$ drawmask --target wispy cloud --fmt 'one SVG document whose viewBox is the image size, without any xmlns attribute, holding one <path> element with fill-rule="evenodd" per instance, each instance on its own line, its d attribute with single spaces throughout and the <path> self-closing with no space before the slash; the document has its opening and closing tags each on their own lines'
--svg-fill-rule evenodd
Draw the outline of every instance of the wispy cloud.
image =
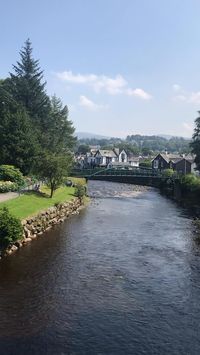
<svg viewBox="0 0 200 355">
<path fill-rule="evenodd" d="M 152 96 L 140 88 L 132 89 L 128 87 L 128 83 L 123 76 L 119 74 L 114 77 L 110 77 L 105 75 L 87 74 L 84 75 L 79 73 L 77 74 L 73 74 L 72 71 L 66 71 L 55 74 L 59 79 L 73 84 L 86 85 L 90 86 L 97 93 L 103 91 L 111 95 L 115 95 L 122 94 L 139 98 L 145 100 L 151 100 Z"/>
<path fill-rule="evenodd" d="M 135 88 L 137 89 L 132 90 L 134 89 L 128 89 L 127 91 L 127 95 L 130 96 L 137 97 L 144 100 L 151 100 L 152 98 L 152 96 L 148 93 L 144 91 L 144 90 L 140 88 Z"/>
<path fill-rule="evenodd" d="M 183 128 L 190 133 L 192 133 L 194 129 L 194 125 L 186 122 L 183 122 Z"/>
<path fill-rule="evenodd" d="M 105 109 L 109 107 L 105 105 L 99 105 L 95 103 L 90 99 L 83 95 L 80 96 L 79 105 L 91 111 L 96 111 L 100 109 Z"/>
<path fill-rule="evenodd" d="M 179 84 L 175 84 L 172 86 L 173 90 L 173 91 L 178 92 L 182 89 L 180 85 Z"/>
<path fill-rule="evenodd" d="M 80 74 L 74 74 L 70 71 L 64 71 L 64 72 L 56 74 L 59 79 L 75 84 L 83 84 L 91 86 L 96 92 L 100 92 L 101 90 L 105 90 L 108 94 L 115 95 L 121 93 L 123 88 L 127 85 L 126 81 L 121 75 L 117 75 L 117 76 L 113 78 L 103 75 L 88 74 L 84 75 Z"/>
<path fill-rule="evenodd" d="M 193 92 L 189 92 L 183 89 L 180 85 L 176 84 L 174 84 L 172 88 L 174 89 L 172 90 L 176 92 L 176 94 L 173 98 L 174 101 L 179 101 L 188 103 L 195 104 L 199 105 L 200 103 L 200 91 Z"/>
</svg>

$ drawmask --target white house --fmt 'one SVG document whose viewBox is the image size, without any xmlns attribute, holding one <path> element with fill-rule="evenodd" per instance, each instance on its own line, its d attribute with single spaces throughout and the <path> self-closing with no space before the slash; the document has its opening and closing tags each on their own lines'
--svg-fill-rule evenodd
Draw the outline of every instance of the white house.
<svg viewBox="0 0 200 355">
<path fill-rule="evenodd" d="M 109 163 L 114 162 L 118 160 L 118 157 L 115 151 L 113 150 L 104 150 L 100 149 L 96 152 L 95 157 L 95 161 L 96 165 L 100 166 L 104 166 L 106 167 Z"/>
<path fill-rule="evenodd" d="M 118 162 L 121 163 L 127 163 L 128 161 L 128 156 L 125 150 L 121 150 L 123 151 L 119 152 L 118 157 Z"/>
</svg>

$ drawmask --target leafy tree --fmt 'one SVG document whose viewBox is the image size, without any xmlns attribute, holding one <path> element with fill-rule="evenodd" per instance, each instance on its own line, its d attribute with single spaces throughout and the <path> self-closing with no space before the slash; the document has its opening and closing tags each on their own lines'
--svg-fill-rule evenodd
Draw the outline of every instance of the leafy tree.
<svg viewBox="0 0 200 355">
<path fill-rule="evenodd" d="M 60 187 L 64 180 L 67 176 L 71 167 L 72 161 L 72 159 L 70 155 L 66 155 L 62 153 L 57 154 L 49 152 L 45 152 L 40 158 L 40 159 L 37 164 L 37 172 L 39 177 L 43 179 L 44 179 L 51 191 L 50 196 L 52 199 L 53 194 L 58 187 Z"/>
<path fill-rule="evenodd" d="M 88 152 L 90 151 L 90 146 L 86 144 L 80 144 L 78 148 L 78 153 L 80 154 L 84 154 L 84 155 Z"/>
<path fill-rule="evenodd" d="M 198 111 L 198 115 L 199 114 L 195 121 L 195 125 L 194 133 L 192 139 L 191 145 L 192 149 L 192 152 L 196 155 L 195 160 L 197 167 L 198 171 L 200 168 L 200 111 Z"/>
</svg>

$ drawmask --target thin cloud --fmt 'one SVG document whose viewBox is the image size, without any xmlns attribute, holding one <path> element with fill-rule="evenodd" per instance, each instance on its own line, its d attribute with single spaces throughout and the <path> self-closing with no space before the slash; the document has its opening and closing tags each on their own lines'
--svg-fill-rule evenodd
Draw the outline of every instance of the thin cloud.
<svg viewBox="0 0 200 355">
<path fill-rule="evenodd" d="M 175 92 L 177 92 L 181 91 L 182 88 L 181 87 L 179 84 L 174 84 L 172 87 Z"/>
<path fill-rule="evenodd" d="M 200 91 L 192 92 L 188 92 L 179 86 L 180 85 L 174 84 L 173 86 L 173 90 L 178 94 L 173 97 L 173 100 L 178 102 L 179 101 L 192 104 L 196 104 L 199 105 L 200 103 Z"/>
<path fill-rule="evenodd" d="M 188 122 L 183 122 L 183 128 L 187 131 L 191 133 L 193 132 L 194 128 L 193 124 L 187 123 Z"/>
<path fill-rule="evenodd" d="M 98 111 L 96 110 L 108 108 L 108 106 L 104 105 L 99 105 L 95 103 L 90 99 L 83 95 L 80 96 L 79 105 L 91 111 Z"/>
<path fill-rule="evenodd" d="M 122 93 L 122 90 L 127 84 L 126 80 L 120 75 L 117 75 L 117 76 L 113 78 L 103 75 L 88 74 L 84 75 L 80 74 L 74 74 L 70 71 L 64 71 L 64 72 L 56 74 L 58 78 L 64 81 L 75 84 L 83 84 L 91 86 L 96 92 L 99 92 L 103 90 L 107 92 L 108 94 L 115 95 L 117 94 Z"/>
<path fill-rule="evenodd" d="M 128 83 L 123 76 L 119 74 L 114 77 L 109 77 L 105 75 L 101 75 L 89 74 L 84 75 L 79 73 L 77 74 L 73 74 L 72 71 L 64 71 L 56 74 L 57 78 L 63 81 L 74 84 L 83 85 L 87 85 L 91 87 L 96 93 L 102 92 L 102 91 L 107 93 L 110 95 L 115 95 L 122 94 L 135 97 L 140 98 L 144 100 L 149 100 L 153 97 L 151 95 L 140 88 L 132 89 L 128 88 Z"/>
<path fill-rule="evenodd" d="M 127 91 L 127 95 L 130 96 L 136 97 L 144 100 L 150 100 L 152 99 L 152 95 L 151 95 L 143 90 L 144 89 L 138 88 L 134 89 L 128 89 Z"/>
</svg>

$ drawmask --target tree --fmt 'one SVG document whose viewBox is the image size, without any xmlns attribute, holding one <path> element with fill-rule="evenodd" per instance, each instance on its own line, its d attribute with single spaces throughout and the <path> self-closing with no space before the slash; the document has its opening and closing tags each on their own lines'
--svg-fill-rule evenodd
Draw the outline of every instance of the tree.
<svg viewBox="0 0 200 355">
<path fill-rule="evenodd" d="M 49 110 L 49 98 L 46 93 L 45 88 L 46 83 L 42 81 L 43 79 L 43 71 L 40 69 L 38 60 L 34 60 L 32 56 L 32 50 L 31 43 L 29 39 L 27 39 L 24 46 L 20 52 L 20 61 L 18 61 L 16 65 L 13 65 L 14 73 L 10 73 L 10 77 L 7 81 L 6 84 L 8 91 L 12 94 L 13 98 L 25 108 L 29 115 L 31 119 L 33 119 L 34 123 L 42 127 L 46 125 L 45 118 Z"/>
<path fill-rule="evenodd" d="M 43 143 L 42 144 L 44 148 L 55 153 L 56 152 L 66 152 L 66 153 L 70 150 L 72 150 L 76 142 L 76 138 L 74 136 L 74 132 L 75 130 L 72 123 L 68 117 L 69 112 L 67 105 L 63 106 L 62 101 L 54 95 L 51 99 L 50 104 L 50 110 L 48 114 L 48 125 L 43 133 L 43 140 L 42 138 Z"/>
<path fill-rule="evenodd" d="M 84 144 L 80 144 L 78 148 L 78 153 L 81 154 L 85 155 L 86 153 L 90 151 L 90 149 L 89 145 Z"/>
<path fill-rule="evenodd" d="M 196 155 L 195 160 L 196 165 L 198 170 L 200 169 L 200 111 L 198 111 L 198 115 L 199 114 L 195 121 L 196 128 L 195 126 L 194 133 L 192 139 L 191 145 L 192 149 L 192 152 Z"/>
<path fill-rule="evenodd" d="M 30 118 L 24 108 L 17 104 L 15 100 L 12 97 L 5 89 L 0 86 L 0 164 L 6 164 L 13 165 L 17 167 L 25 174 L 29 173 L 31 169 L 34 158 L 37 154 L 38 146 L 34 128 L 33 128 L 31 123 Z"/>
<path fill-rule="evenodd" d="M 50 195 L 51 199 L 53 196 L 53 194 L 58 187 L 62 184 L 64 180 L 67 176 L 71 167 L 72 161 L 72 159 L 70 155 L 66 155 L 62 153 L 57 154 L 48 152 L 45 152 L 40 158 L 39 162 L 37 164 L 37 172 L 39 177 L 45 180 L 45 181 L 47 185 L 50 189 L 51 190 Z"/>
</svg>

